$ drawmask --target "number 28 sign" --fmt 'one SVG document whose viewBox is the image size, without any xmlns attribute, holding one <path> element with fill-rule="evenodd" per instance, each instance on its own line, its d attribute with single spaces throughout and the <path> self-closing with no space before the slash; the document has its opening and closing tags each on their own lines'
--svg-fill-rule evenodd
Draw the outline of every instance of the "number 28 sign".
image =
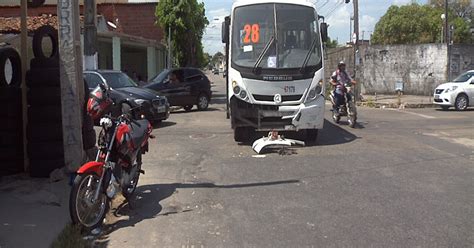
<svg viewBox="0 0 474 248">
<path fill-rule="evenodd" d="M 244 40 L 243 38 L 244 44 L 256 43 L 259 43 L 260 39 L 260 28 L 259 24 L 246 24 L 244 27 Z"/>
</svg>

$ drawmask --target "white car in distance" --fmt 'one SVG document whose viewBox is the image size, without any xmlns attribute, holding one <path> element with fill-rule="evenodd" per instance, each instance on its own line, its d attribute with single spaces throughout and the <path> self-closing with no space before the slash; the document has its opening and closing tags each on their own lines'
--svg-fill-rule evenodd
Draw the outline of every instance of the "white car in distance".
<svg viewBox="0 0 474 248">
<path fill-rule="evenodd" d="M 434 103 L 440 106 L 443 110 L 447 110 L 451 107 L 453 107 L 457 110 L 466 110 L 470 106 L 474 106 L 474 70 L 470 70 L 462 74 L 451 82 L 445 83 L 440 85 L 435 89 L 434 96 Z"/>
</svg>

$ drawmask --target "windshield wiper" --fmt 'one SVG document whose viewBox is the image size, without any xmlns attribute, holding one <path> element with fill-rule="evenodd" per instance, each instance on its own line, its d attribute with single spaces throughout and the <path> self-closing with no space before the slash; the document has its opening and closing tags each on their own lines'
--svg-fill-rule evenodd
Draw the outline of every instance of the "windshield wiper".
<svg viewBox="0 0 474 248">
<path fill-rule="evenodd" d="M 275 40 L 275 36 L 271 36 L 270 40 L 267 43 L 264 48 L 262 52 L 257 59 L 256 63 L 255 63 L 252 71 L 256 74 L 258 68 L 263 59 L 263 58 L 268 51 L 270 47 L 274 42 Z"/>
<path fill-rule="evenodd" d="M 314 49 L 317 42 L 316 43 L 317 39 L 317 36 L 313 41 L 311 45 L 310 49 L 307 54 L 306 53 L 305 59 L 299 71 L 302 73 L 304 72 L 304 70 L 308 63 L 310 58 L 311 58 L 312 52 Z"/>
</svg>

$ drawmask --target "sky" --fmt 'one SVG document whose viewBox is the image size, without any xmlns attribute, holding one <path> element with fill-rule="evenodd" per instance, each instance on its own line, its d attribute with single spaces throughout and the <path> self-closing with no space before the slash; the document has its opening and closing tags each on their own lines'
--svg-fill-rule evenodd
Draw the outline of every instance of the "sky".
<svg viewBox="0 0 474 248">
<path fill-rule="evenodd" d="M 313 0 L 317 8 L 318 14 L 326 17 L 326 21 L 329 25 L 329 36 L 333 39 L 337 39 L 339 44 L 343 44 L 350 40 L 350 18 L 353 13 L 353 7 L 352 0 L 349 4 L 345 4 L 343 0 Z M 210 23 L 206 29 L 203 39 L 204 50 L 212 55 L 219 51 L 224 50 L 221 40 L 221 25 L 225 16 L 229 15 L 233 0 L 200 0 L 205 3 L 206 15 Z M 360 23 L 359 27 L 360 33 L 360 39 L 368 39 L 373 31 L 376 23 L 391 5 L 401 5 L 408 4 L 412 2 L 416 2 L 420 4 L 425 4 L 428 0 L 359 0 L 359 15 Z"/>
</svg>

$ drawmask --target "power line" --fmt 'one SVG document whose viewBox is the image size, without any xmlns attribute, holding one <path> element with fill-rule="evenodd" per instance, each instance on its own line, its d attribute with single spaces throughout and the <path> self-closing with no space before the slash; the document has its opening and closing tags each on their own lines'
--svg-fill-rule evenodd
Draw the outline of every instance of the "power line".
<svg viewBox="0 0 474 248">
<path fill-rule="evenodd" d="M 326 12 L 325 18 L 329 18 L 338 8 L 344 5 L 344 0 L 343 0 L 337 4 L 336 5 L 332 10 L 327 13 Z"/>
</svg>

